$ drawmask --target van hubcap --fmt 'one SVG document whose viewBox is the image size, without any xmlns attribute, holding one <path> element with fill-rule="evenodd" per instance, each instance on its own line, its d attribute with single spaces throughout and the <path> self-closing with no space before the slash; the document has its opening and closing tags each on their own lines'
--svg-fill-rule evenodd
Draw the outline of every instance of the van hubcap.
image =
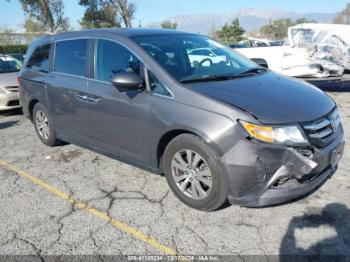
<svg viewBox="0 0 350 262">
<path fill-rule="evenodd" d="M 172 160 L 171 165 L 172 176 L 177 186 L 183 194 L 190 198 L 198 200 L 202 200 L 208 197 L 212 189 L 212 175 L 208 165 L 202 156 L 196 152 L 191 150 L 181 150 L 174 155 Z"/>
<path fill-rule="evenodd" d="M 36 113 L 36 126 L 39 134 L 42 138 L 46 140 L 49 138 L 50 134 L 50 129 L 47 116 L 46 116 L 44 112 L 40 110 L 39 109 Z"/>
</svg>

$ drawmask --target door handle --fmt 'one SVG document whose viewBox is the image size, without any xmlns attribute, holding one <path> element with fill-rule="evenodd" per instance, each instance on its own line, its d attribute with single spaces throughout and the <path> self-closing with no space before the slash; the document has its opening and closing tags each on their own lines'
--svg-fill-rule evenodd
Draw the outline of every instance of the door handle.
<svg viewBox="0 0 350 262">
<path fill-rule="evenodd" d="M 75 95 L 75 96 L 77 100 L 86 101 L 88 100 L 88 96 L 84 95 Z"/>
<path fill-rule="evenodd" d="M 101 98 L 97 98 L 87 97 L 87 101 L 91 102 L 92 103 L 99 103 L 102 99 Z"/>
</svg>

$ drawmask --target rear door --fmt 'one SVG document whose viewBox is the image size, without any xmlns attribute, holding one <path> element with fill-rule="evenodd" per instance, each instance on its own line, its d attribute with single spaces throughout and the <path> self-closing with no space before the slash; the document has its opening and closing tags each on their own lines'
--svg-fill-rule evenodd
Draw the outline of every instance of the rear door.
<svg viewBox="0 0 350 262">
<path fill-rule="evenodd" d="M 89 54 L 89 39 L 77 39 L 75 40 L 67 40 L 56 42 L 54 56 L 53 70 L 49 75 L 47 79 L 47 87 L 48 98 L 50 105 L 50 114 L 54 120 L 55 128 L 63 139 L 76 143 L 80 143 L 87 144 L 90 140 L 90 128 L 88 118 L 88 114 L 90 105 L 86 99 L 88 91 L 88 82 L 86 77 L 88 72 Z"/>
</svg>

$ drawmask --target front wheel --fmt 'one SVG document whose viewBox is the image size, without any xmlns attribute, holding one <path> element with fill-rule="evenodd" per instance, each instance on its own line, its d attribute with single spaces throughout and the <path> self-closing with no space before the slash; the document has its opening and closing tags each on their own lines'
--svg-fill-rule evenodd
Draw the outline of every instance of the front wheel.
<svg viewBox="0 0 350 262">
<path fill-rule="evenodd" d="M 193 208 L 201 210 L 212 211 L 217 209 L 223 205 L 227 200 L 228 191 L 225 177 L 221 170 L 219 158 L 209 147 L 204 141 L 197 136 L 189 134 L 185 134 L 177 137 L 169 143 L 164 153 L 163 163 L 165 174 L 170 187 L 176 196 L 183 202 Z"/>
</svg>

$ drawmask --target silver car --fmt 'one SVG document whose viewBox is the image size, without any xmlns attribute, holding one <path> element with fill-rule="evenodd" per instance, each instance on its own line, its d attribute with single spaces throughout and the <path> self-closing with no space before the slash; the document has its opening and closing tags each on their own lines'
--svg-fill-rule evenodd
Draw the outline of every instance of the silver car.
<svg viewBox="0 0 350 262">
<path fill-rule="evenodd" d="M 18 88 L 17 75 L 22 65 L 20 61 L 10 56 L 6 55 L 0 55 L 0 111 L 18 108 L 22 107 L 21 106 L 19 100 Z"/>
</svg>

